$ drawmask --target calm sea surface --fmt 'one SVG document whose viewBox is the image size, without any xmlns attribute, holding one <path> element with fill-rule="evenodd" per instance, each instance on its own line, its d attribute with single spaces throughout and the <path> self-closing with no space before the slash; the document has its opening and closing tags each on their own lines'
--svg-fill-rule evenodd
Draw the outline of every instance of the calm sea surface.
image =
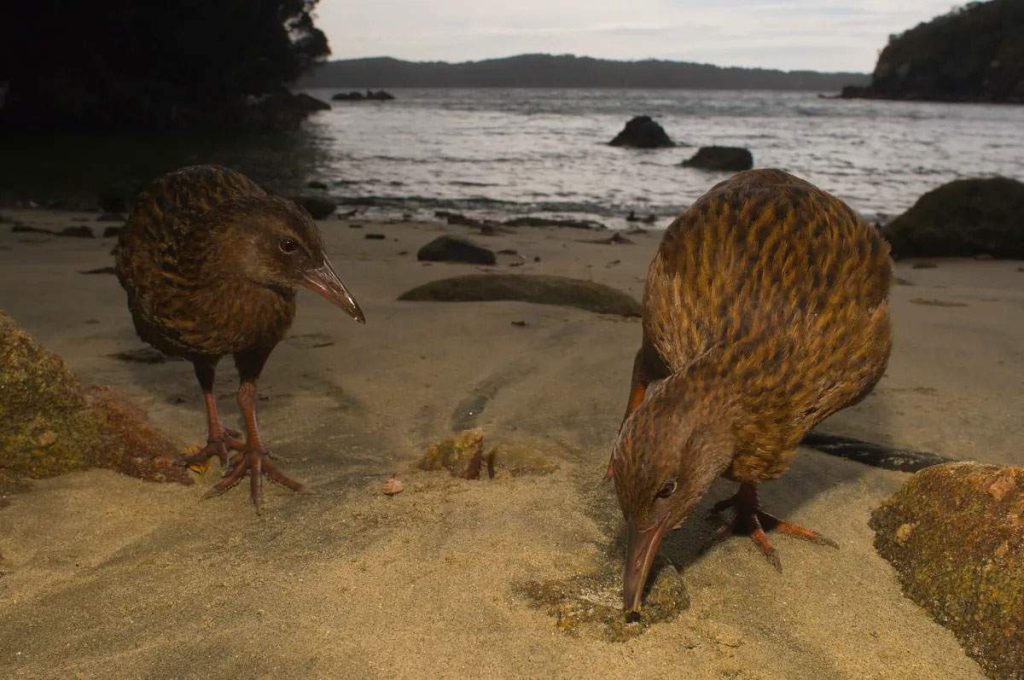
<svg viewBox="0 0 1024 680">
<path fill-rule="evenodd" d="M 610 227 L 624 227 L 627 212 L 657 215 L 660 227 L 725 175 L 680 167 L 679 163 L 704 145 L 738 145 L 751 149 L 758 167 L 783 167 L 840 196 L 869 218 L 888 218 L 907 208 L 924 192 L 957 177 L 1000 174 L 1024 180 L 1024 107 L 821 99 L 814 93 L 660 90 L 445 89 L 397 90 L 390 102 L 336 102 L 331 110 L 315 114 L 299 131 L 287 134 L 238 136 L 76 135 L 0 136 L 0 196 L 68 206 L 95 206 L 96 196 L 111 187 L 130 197 L 158 174 L 187 164 L 216 162 L 236 167 L 276 190 L 287 193 L 323 191 L 341 202 L 375 214 L 429 216 L 436 210 L 460 211 L 478 217 L 506 218 L 526 214 L 599 220 Z M 643 114 L 654 116 L 680 146 L 649 151 L 609 147 L 607 143 L 630 117 Z M 306 188 L 313 179 L 328 184 L 326 191 Z M 327 100 L 334 91 L 313 90 L 314 95 Z"/>
<path fill-rule="evenodd" d="M 866 216 L 893 216 L 910 206 L 921 193 L 958 177 L 1000 174 L 1024 180 L 1024 107 L 822 99 L 815 93 L 700 91 L 478 89 L 474 90 L 393 90 L 394 102 L 340 103 L 309 121 L 308 130 L 320 152 L 310 175 L 329 183 L 332 196 L 415 213 L 443 208 L 477 215 L 542 214 L 598 219 L 615 228 L 630 210 L 666 217 L 674 215 L 726 175 L 679 167 L 698 147 L 713 144 L 749 147 L 758 167 L 780 167 L 797 174 L 838 195 Z M 630 117 L 643 113 L 656 118 L 680 147 L 647 151 L 611 147 L 606 144 Z M 318 90 L 309 93 L 327 100 L 332 92 Z"/>
</svg>

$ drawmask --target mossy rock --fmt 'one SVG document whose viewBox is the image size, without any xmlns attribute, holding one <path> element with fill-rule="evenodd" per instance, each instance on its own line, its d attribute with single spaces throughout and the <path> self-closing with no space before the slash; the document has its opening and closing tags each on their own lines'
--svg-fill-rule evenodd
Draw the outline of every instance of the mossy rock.
<svg viewBox="0 0 1024 680">
<path fill-rule="evenodd" d="M 993 677 L 1024 679 L 1024 468 L 1002 467 L 972 463 L 953 463 L 930 467 L 915 474 L 890 500 L 873 512 L 870 523 L 876 533 L 875 548 L 896 568 L 905 593 L 957 636 L 966 651 Z"/>
<path fill-rule="evenodd" d="M 149 480 L 192 483 L 186 470 L 174 463 L 178 450 L 169 439 L 150 425 L 142 412 L 107 389 L 84 387 L 58 356 L 43 349 L 8 316 L 0 310 L 0 487 L 12 488 L 21 486 L 24 480 L 49 477 L 73 470 L 95 467 L 111 468 Z"/>
<path fill-rule="evenodd" d="M 674 620 L 690 606 L 689 595 L 676 568 L 659 557 L 655 562 L 649 588 L 639 620 L 627 620 L 622 603 L 622 572 L 610 564 L 603 566 L 596 573 L 573 576 L 566 579 L 543 581 L 528 581 L 517 585 L 515 589 L 519 595 L 554 618 L 556 627 L 567 635 L 595 637 L 611 642 L 622 642 L 641 635 L 653 625 Z"/>
<path fill-rule="evenodd" d="M 1024 259 L 1024 183 L 1008 178 L 990 178 L 986 179 L 967 179 L 950 182 L 921 196 L 911 208 L 884 227 L 883 232 L 891 244 L 894 257 L 960 257 L 986 254 L 994 257 Z"/>
<path fill-rule="evenodd" d="M 573 307 L 593 312 L 633 317 L 640 317 L 641 309 L 640 304 L 627 294 L 600 283 L 557 276 L 531 275 L 481 274 L 448 278 L 430 282 L 408 291 L 399 296 L 398 300 L 409 301 L 474 302 L 487 301 L 519 301 L 532 303 Z"/>
<path fill-rule="evenodd" d="M 478 479 L 483 463 L 483 455 L 484 437 L 482 429 L 475 428 L 468 430 L 464 430 L 453 437 L 431 445 L 419 462 L 420 469 L 431 471 L 446 469 L 454 476 L 469 479 Z"/>
</svg>

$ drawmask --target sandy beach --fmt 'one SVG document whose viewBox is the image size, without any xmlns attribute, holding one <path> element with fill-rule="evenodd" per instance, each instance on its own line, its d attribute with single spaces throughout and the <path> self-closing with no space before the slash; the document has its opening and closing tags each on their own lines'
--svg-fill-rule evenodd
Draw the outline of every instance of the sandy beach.
<svg viewBox="0 0 1024 680">
<path fill-rule="evenodd" d="M 626 400 L 633 356 L 640 341 L 640 321 L 567 308 L 510 302 L 466 303 L 399 302 L 396 298 L 411 287 L 450 275 L 485 272 L 554 274 L 598 281 L 640 297 L 644 274 L 661 236 L 659 231 L 628 235 L 633 244 L 587 243 L 601 234 L 573 229 L 527 228 L 485 237 L 466 227 L 410 222 L 378 223 L 357 217 L 319 222 L 334 265 L 367 313 L 364 328 L 309 293 L 300 293 L 298 317 L 288 339 L 278 346 L 261 379 L 260 423 L 283 468 L 311 486 L 308 496 L 269 486 L 260 516 L 241 487 L 212 501 L 200 498 L 221 474 L 216 463 L 190 487 L 147 483 L 99 469 L 36 482 L 0 512 L 0 678 L 237 678 L 260 677 L 405 678 L 984 678 L 952 635 L 901 594 L 894 569 L 874 552 L 868 515 L 909 477 L 804 449 L 783 479 L 762 487 L 766 508 L 836 539 L 840 551 L 777 537 L 784 573 L 773 570 L 748 539 L 735 537 L 701 555 L 699 549 L 716 527 L 704 519 L 708 506 L 732 493 L 732 485 L 720 480 L 683 529 L 668 537 L 661 553 L 679 567 L 692 605 L 675 619 L 624 642 L 610 642 L 585 630 L 570 636 L 523 594 L 519 585 L 620 567 L 620 523 L 612 485 L 600 481 Z M 1024 370 L 1024 262 L 939 259 L 925 269 L 900 261 L 892 293 L 895 346 L 886 376 L 866 401 L 822 423 L 821 431 L 982 462 L 1024 465 Z M 188 363 L 133 364 L 111 355 L 141 348 L 115 276 L 80 272 L 110 265 L 114 238 L 79 239 L 13 232 L 0 223 L 0 306 L 87 382 L 111 386 L 128 395 L 185 448 L 205 439 L 202 399 Z M 533 448 L 558 467 L 554 473 L 468 481 L 417 469 L 416 462 L 430 444 L 468 426 L 482 427 L 489 443 Z M 419 263 L 415 251 L 441 233 L 465 235 L 493 250 L 516 249 L 493 267 Z M 4 218 L 47 230 L 82 224 L 102 232 L 95 213 L 3 208 Z M 224 360 L 216 388 L 226 420 L 237 423 L 234 367 Z M 405 483 L 404 493 L 388 498 L 378 488 L 392 473 Z"/>
</svg>

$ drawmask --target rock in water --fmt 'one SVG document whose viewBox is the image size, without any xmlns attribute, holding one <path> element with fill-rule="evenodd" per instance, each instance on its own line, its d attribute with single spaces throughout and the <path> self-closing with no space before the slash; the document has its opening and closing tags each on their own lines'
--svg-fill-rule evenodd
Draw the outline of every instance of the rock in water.
<svg viewBox="0 0 1024 680">
<path fill-rule="evenodd" d="M 318 196 L 313 196 L 302 195 L 292 197 L 293 201 L 305 209 L 314 219 L 319 220 L 325 219 L 330 216 L 335 212 L 337 206 L 332 200 Z"/>
<path fill-rule="evenodd" d="M 496 256 L 491 250 L 477 245 L 467 239 L 454 236 L 441 236 L 422 247 L 417 254 L 418 261 L 427 261 L 463 263 L 490 265 L 496 264 Z"/>
<path fill-rule="evenodd" d="M 966 652 L 980 663 L 993 677 L 1024 679 L 1024 468 L 1002 467 L 970 463 L 953 463 L 930 467 L 915 474 L 905 486 L 872 514 L 870 525 L 876 532 L 875 547 L 896 568 L 906 594 L 957 635 Z"/>
<path fill-rule="evenodd" d="M 149 425 L 143 413 L 106 389 L 85 389 L 58 356 L 43 349 L 8 316 L 0 310 L 0 488 L 18 485 L 23 479 L 51 477 L 68 471 L 90 467 L 111 468 L 149 480 L 191 483 L 186 470 L 174 463 L 178 450 L 166 437 Z"/>
<path fill-rule="evenodd" d="M 714 171 L 737 171 L 750 170 L 753 166 L 753 156 L 748 149 L 737 147 L 709 146 L 711 147 L 701 147 L 695 155 L 689 159 L 682 162 L 682 166 Z"/>
<path fill-rule="evenodd" d="M 622 146 L 640 148 L 654 148 L 671 147 L 675 145 L 662 126 L 648 116 L 637 116 L 627 122 L 623 130 L 609 143 L 613 146 Z"/>
<path fill-rule="evenodd" d="M 958 179 L 922 195 L 911 208 L 884 227 L 883 233 L 890 242 L 895 258 L 947 256 L 956 257 L 984 254 L 1006 258 L 1024 258 L 1024 183 L 1008 178 Z"/>
<path fill-rule="evenodd" d="M 640 317 L 640 305 L 634 298 L 616 289 L 595 282 L 556 276 L 530 275 L 479 274 L 448 278 L 430 282 L 403 293 L 398 299 L 405 301 L 473 302 L 490 301 L 517 301 L 579 308 L 587 311 L 631 317 Z"/>
</svg>

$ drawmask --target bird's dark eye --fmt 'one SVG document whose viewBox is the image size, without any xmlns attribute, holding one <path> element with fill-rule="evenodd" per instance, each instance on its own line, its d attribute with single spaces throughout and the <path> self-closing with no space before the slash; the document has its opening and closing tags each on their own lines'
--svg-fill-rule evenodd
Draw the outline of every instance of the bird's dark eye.
<svg viewBox="0 0 1024 680">
<path fill-rule="evenodd" d="M 663 498 L 667 498 L 674 494 L 677 487 L 676 480 L 672 479 L 665 482 L 659 490 L 656 497 Z"/>
<path fill-rule="evenodd" d="M 298 244 L 294 241 L 290 239 L 283 239 L 279 241 L 279 247 L 282 252 L 286 254 L 291 254 L 296 253 L 299 247 Z"/>
</svg>

